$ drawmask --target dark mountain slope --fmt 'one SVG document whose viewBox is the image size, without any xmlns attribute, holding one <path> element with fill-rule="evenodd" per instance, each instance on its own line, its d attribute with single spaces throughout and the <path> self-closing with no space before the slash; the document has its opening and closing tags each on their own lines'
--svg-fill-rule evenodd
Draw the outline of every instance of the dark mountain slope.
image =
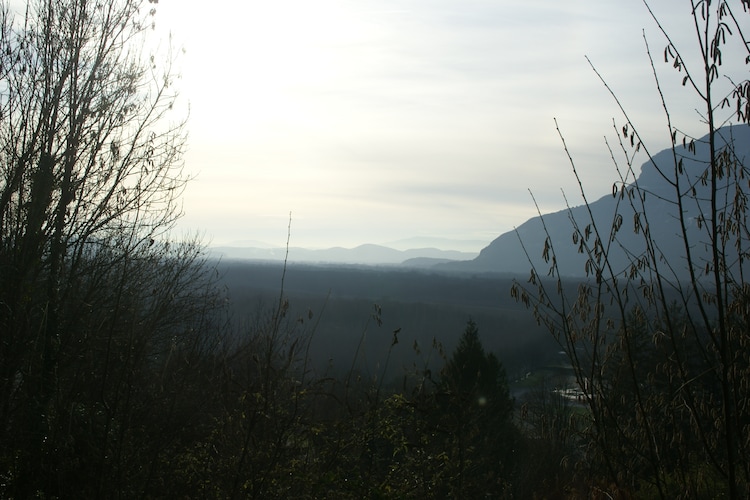
<svg viewBox="0 0 750 500">
<path fill-rule="evenodd" d="M 659 171 L 674 179 L 675 160 L 682 161 L 679 192 L 686 194 L 682 209 L 686 217 L 692 253 L 697 257 L 698 264 L 708 257 L 708 241 L 705 224 L 699 229 L 699 217 L 709 211 L 709 188 L 701 182 L 701 176 L 707 169 L 709 154 L 708 137 L 695 141 L 693 152 L 688 145 L 662 151 L 642 165 L 637 184 L 645 195 L 642 202 L 637 195 L 632 197 L 608 194 L 591 203 L 590 208 L 596 227 L 604 233 L 601 238 L 607 246 L 610 228 L 619 213 L 622 218 L 622 226 L 608 251 L 613 270 L 617 273 L 626 271 L 634 257 L 643 253 L 645 249 L 642 227 L 647 227 L 657 246 L 661 266 L 669 267 L 681 278 L 687 275 L 685 256 L 686 252 L 678 220 L 677 189 Z M 473 260 L 435 265 L 435 269 L 476 273 L 497 272 L 527 273 L 531 266 L 519 240 L 523 242 L 533 263 L 541 273 L 550 267 L 542 258 L 545 241 L 542 218 L 536 216 L 518 227 L 517 232 L 504 233 L 496 239 Z M 548 230 L 562 276 L 585 276 L 585 255 L 578 252 L 578 246 L 573 243 L 574 219 L 582 231 L 592 221 L 586 206 L 577 206 L 570 209 L 544 215 L 543 220 Z M 720 148 L 732 148 L 737 157 L 743 164 L 750 159 L 750 126 L 742 125 L 720 129 Z M 719 195 L 723 205 L 732 205 L 736 185 L 734 179 L 724 177 Z M 744 192 L 750 192 L 746 179 L 740 181 Z M 631 192 L 635 195 L 635 190 L 626 189 L 624 193 Z M 636 219 L 640 229 L 635 233 Z M 635 182 L 627 187 L 634 188 Z M 589 242 L 593 244 L 593 235 Z"/>
</svg>

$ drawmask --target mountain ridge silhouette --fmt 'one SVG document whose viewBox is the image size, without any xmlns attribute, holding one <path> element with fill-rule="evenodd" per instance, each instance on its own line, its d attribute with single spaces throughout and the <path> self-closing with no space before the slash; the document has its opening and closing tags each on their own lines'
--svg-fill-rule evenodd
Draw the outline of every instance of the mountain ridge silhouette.
<svg viewBox="0 0 750 500">
<path fill-rule="evenodd" d="M 675 188 L 660 172 L 669 176 L 674 174 L 676 164 L 680 164 L 685 217 L 688 224 L 689 241 L 695 244 L 691 251 L 697 263 L 709 258 L 709 246 L 705 235 L 700 235 L 699 218 L 708 211 L 709 188 L 700 181 L 708 166 L 708 136 L 661 151 L 642 164 L 638 178 L 619 186 L 614 195 L 610 193 L 586 205 L 575 206 L 529 219 L 514 230 L 501 234 L 471 260 L 436 264 L 433 269 L 442 271 L 480 273 L 528 273 L 533 266 L 538 273 L 547 272 L 551 264 L 542 258 L 548 231 L 549 239 L 561 276 L 586 277 L 586 253 L 581 253 L 573 238 L 575 220 L 582 232 L 592 221 L 588 210 L 593 214 L 594 227 L 606 233 L 599 236 L 607 249 L 609 263 L 616 275 L 627 271 L 634 258 L 646 251 L 642 231 L 647 227 L 656 244 L 662 268 L 681 279 L 687 276 L 686 255 L 675 202 L 677 197 Z M 718 129 L 718 143 L 721 148 L 730 147 L 744 166 L 750 158 L 750 125 L 733 125 Z M 618 213 L 623 219 L 615 241 L 610 242 L 609 231 Z M 719 195 L 731 197 L 735 185 L 731 179 L 725 177 Z M 638 199 L 632 198 L 635 209 L 630 205 L 629 194 L 636 196 L 639 189 L 645 196 L 642 208 Z M 750 188 L 743 184 L 742 189 L 748 194 Z M 586 243 L 593 245 L 595 234 Z M 634 231 L 639 224 L 639 233 Z"/>
</svg>

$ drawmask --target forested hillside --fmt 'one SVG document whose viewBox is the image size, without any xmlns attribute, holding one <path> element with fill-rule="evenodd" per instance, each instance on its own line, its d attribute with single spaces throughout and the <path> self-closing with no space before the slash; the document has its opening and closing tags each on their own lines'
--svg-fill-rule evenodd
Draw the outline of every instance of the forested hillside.
<svg viewBox="0 0 750 500">
<path fill-rule="evenodd" d="M 747 133 L 750 115 L 746 1 L 692 1 L 686 22 L 695 32 L 699 54 L 686 55 L 654 18 L 667 42 L 662 55 L 683 85 L 694 94 L 702 133 L 691 136 L 674 124 L 654 70 L 673 148 L 654 155 L 613 91 L 621 113 L 611 145 L 615 179 L 610 218 L 601 220 L 590 203 L 567 213 L 573 229 L 564 244 L 549 224 L 529 243 L 526 263 L 512 261 L 520 277 L 445 274 L 387 269 L 329 268 L 211 261 L 200 241 L 174 239 L 172 230 L 180 212 L 186 131 L 177 90 L 179 52 L 152 39 L 159 9 L 157 0 L 29 0 L 22 10 L 15 2 L 0 2 L 0 497 L 7 498 L 745 498 L 750 496 L 750 316 Z M 638 153 L 655 169 L 632 183 Z M 584 273 L 567 268 L 570 253 L 580 256 Z M 580 176 L 560 132 L 575 177 Z M 682 254 L 676 259 L 669 250 L 676 242 Z"/>
<path fill-rule="evenodd" d="M 218 265 L 222 285 L 226 285 L 233 318 L 241 321 L 262 304 L 270 306 L 277 300 L 283 275 L 284 296 L 289 299 L 292 316 L 306 317 L 311 312 L 314 316 L 314 337 L 310 347 L 311 362 L 318 368 L 348 369 L 361 340 L 366 358 L 362 360 L 362 369 L 371 370 L 384 362 L 389 350 L 390 331 L 400 329 L 401 345 L 393 350 L 387 377 L 400 378 L 405 367 L 426 362 L 411 349 L 415 342 L 424 348 L 436 341 L 451 350 L 467 320 L 473 319 L 482 327 L 484 345 L 498 356 L 511 374 L 527 372 L 531 368 L 542 366 L 558 355 L 559 347 L 521 306 L 509 296 L 512 277 L 456 275 L 387 268 L 297 265 L 273 264 L 239 261 L 221 261 Z M 380 307 L 382 325 L 372 324 L 371 315 L 375 306 Z"/>
</svg>

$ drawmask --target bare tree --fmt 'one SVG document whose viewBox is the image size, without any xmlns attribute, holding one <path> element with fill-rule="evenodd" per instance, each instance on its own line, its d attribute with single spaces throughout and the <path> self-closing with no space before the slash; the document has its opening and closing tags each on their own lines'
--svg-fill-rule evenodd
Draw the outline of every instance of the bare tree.
<svg viewBox="0 0 750 500">
<path fill-rule="evenodd" d="M 614 92 L 610 90 L 626 122 L 615 126 L 616 145 L 607 144 L 619 178 L 613 187 L 613 209 L 610 220 L 594 212 L 583 190 L 586 218 L 571 216 L 573 243 L 584 256 L 586 279 L 571 296 L 562 280 L 555 250 L 565 243 L 547 237 L 542 254 L 550 269 L 534 269 L 527 285 L 516 283 L 511 294 L 531 307 L 566 351 L 585 394 L 590 413 L 588 462 L 596 464 L 601 486 L 613 493 L 648 495 L 664 498 L 724 495 L 737 499 L 750 494 L 750 396 L 747 383 L 750 372 L 748 257 L 748 164 L 743 152 L 747 150 L 750 84 L 746 77 L 750 48 L 746 37 L 749 1 L 693 0 L 684 4 L 698 47 L 697 54 L 682 50 L 644 2 L 667 43 L 662 56 L 678 73 L 680 83 L 693 91 L 705 137 L 689 137 L 672 118 L 647 40 L 646 47 L 673 147 L 666 153 L 654 155 Z M 640 153 L 646 156 L 642 174 L 637 179 L 633 168 Z M 580 185 L 582 181 L 563 138 L 564 147 Z"/>
<path fill-rule="evenodd" d="M 205 319 L 212 292 L 197 242 L 170 246 L 163 242 L 181 210 L 177 201 L 186 179 L 181 170 L 185 139 L 185 113 L 176 111 L 175 57 L 170 48 L 151 43 L 157 0 L 29 0 L 21 13 L 5 1 L 0 7 L 0 331 L 0 441 L 3 481 L 17 497 L 29 497 L 40 491 L 52 495 L 61 493 L 60 464 L 65 446 L 81 446 L 55 436 L 64 420 L 72 425 L 78 414 L 104 420 L 104 440 L 113 439 L 115 427 L 124 437 L 129 416 L 112 405 L 130 402 L 137 366 L 157 366 L 158 352 L 177 353 L 178 337 L 191 329 L 184 321 Z M 113 451 L 101 442 L 96 445 L 102 457 Z M 77 387 L 91 398 L 77 404 Z M 94 363 L 89 374 L 79 371 L 87 363 Z M 91 388 L 98 383 L 99 394 L 94 398 Z"/>
</svg>

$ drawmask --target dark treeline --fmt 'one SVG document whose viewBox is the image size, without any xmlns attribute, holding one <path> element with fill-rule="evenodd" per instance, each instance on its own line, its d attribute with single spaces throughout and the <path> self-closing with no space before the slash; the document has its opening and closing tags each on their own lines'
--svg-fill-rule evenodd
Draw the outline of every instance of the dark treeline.
<svg viewBox="0 0 750 500">
<path fill-rule="evenodd" d="M 310 349 L 311 360 L 317 368 L 330 363 L 337 369 L 350 367 L 351 358 L 360 342 L 364 342 L 363 369 L 374 369 L 387 356 L 391 331 L 400 329 L 400 347 L 391 353 L 389 376 L 399 377 L 402 367 L 425 362 L 412 348 L 414 343 L 423 348 L 437 341 L 449 350 L 454 347 L 467 320 L 474 319 L 482 328 L 484 345 L 497 355 L 511 374 L 520 373 L 545 364 L 558 353 L 559 347 L 528 313 L 525 308 L 510 297 L 511 277 L 432 273 L 424 271 L 376 267 L 288 265 L 285 272 L 283 264 L 246 261 L 226 261 L 218 264 L 222 283 L 226 285 L 233 317 L 241 323 L 258 304 L 270 304 L 278 299 L 282 276 L 285 296 L 289 298 L 292 312 L 301 318 L 313 313 L 316 322 L 315 337 Z M 380 325 L 374 324 L 370 318 L 376 305 L 382 312 Z"/>
</svg>

